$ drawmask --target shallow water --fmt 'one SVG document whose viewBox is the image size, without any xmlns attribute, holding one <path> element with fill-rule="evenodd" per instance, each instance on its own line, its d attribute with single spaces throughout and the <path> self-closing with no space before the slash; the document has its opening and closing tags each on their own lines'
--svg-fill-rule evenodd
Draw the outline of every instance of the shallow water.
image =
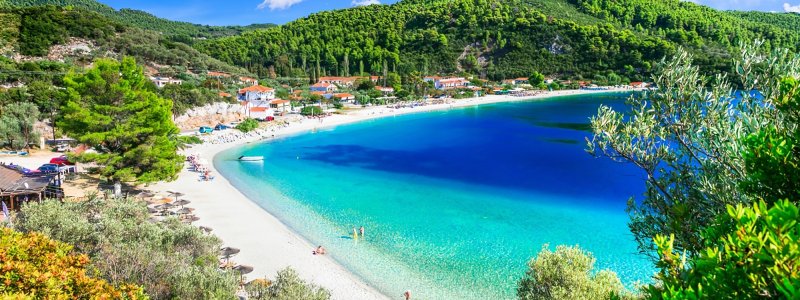
<svg viewBox="0 0 800 300">
<path fill-rule="evenodd" d="M 324 245 L 335 259 L 387 295 L 398 298 L 404 290 L 410 290 L 419 299 L 514 299 L 517 280 L 525 273 L 527 261 L 547 243 L 553 248 L 558 244 L 578 245 L 596 255 L 598 268 L 611 268 L 629 286 L 635 281 L 647 281 L 653 270 L 651 264 L 639 255 L 626 224 L 625 203 L 630 196 L 640 195 L 643 190 L 643 175 L 629 166 L 591 157 L 585 151 L 585 137 L 589 136 L 588 119 L 602 103 L 621 108 L 627 94 L 576 96 L 526 102 L 493 104 L 467 108 L 390 117 L 280 139 L 272 143 L 253 144 L 223 152 L 215 158 L 215 166 L 241 191 L 313 243 Z M 267 161 L 260 163 L 242 163 L 234 159 L 242 155 L 264 155 Z M 366 227 L 366 238 L 352 239 L 352 229 L 359 226 Z"/>
</svg>

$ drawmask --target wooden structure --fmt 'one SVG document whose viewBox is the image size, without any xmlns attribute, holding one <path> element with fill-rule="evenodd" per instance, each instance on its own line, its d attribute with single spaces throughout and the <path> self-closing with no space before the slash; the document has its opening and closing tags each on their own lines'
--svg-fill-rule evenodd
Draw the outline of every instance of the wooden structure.
<svg viewBox="0 0 800 300">
<path fill-rule="evenodd" d="M 56 186 L 55 175 L 51 174 L 36 174 L 38 173 L 24 174 L 17 166 L 7 165 L 0 165 L 0 200 L 6 203 L 11 210 L 20 207 L 22 203 L 30 201 L 40 201 L 46 198 L 58 198 L 63 194 L 60 187 Z"/>
</svg>

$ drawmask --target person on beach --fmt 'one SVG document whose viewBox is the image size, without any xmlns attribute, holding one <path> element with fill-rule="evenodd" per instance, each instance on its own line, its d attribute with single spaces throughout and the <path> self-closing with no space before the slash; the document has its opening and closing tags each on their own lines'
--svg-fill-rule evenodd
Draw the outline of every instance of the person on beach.
<svg viewBox="0 0 800 300">
<path fill-rule="evenodd" d="M 325 255 L 327 253 L 325 248 L 323 246 L 319 245 L 312 253 L 314 255 Z"/>
<path fill-rule="evenodd" d="M 403 295 L 405 298 L 405 300 L 410 300 L 411 298 L 411 294 L 410 290 L 406 290 L 403 294 Z"/>
<path fill-rule="evenodd" d="M 365 229 L 362 225 L 359 230 L 360 234 L 360 235 L 363 239 L 364 235 Z"/>
<path fill-rule="evenodd" d="M 354 228 L 353 226 L 353 237 L 354 239 L 358 239 L 359 236 L 357 231 L 355 226 Z"/>
</svg>

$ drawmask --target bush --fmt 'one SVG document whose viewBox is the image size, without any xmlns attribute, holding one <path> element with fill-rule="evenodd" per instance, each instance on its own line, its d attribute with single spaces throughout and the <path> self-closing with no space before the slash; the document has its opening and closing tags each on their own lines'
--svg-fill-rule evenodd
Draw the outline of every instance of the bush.
<svg viewBox="0 0 800 300">
<path fill-rule="evenodd" d="M 312 115 L 321 115 L 323 112 L 320 106 L 306 106 L 301 109 L 301 114 L 305 116 Z"/>
<path fill-rule="evenodd" d="M 779 201 L 771 208 L 767 209 L 767 205 L 763 200 L 750 207 L 740 205 L 727 207 L 727 213 L 718 219 L 716 226 L 711 226 L 701 235 L 707 246 L 698 256 L 687 261 L 685 256 L 673 250 L 674 237 L 657 236 L 655 240 L 660 258 L 658 265 L 661 284 L 648 287 L 647 291 L 651 299 L 699 299 L 706 298 L 737 299 L 754 299 L 771 298 L 798 299 L 800 295 L 800 218 L 800 212 L 797 206 L 788 201 Z"/>
<path fill-rule="evenodd" d="M 518 282 L 517 294 L 520 299 L 527 300 L 550 299 L 613 299 L 627 293 L 622 284 L 615 273 L 609 270 L 602 270 L 592 275 L 595 258 L 589 253 L 584 252 L 579 247 L 557 246 L 555 253 L 549 250 L 548 245 L 544 245 L 538 256 L 529 262 L 529 269 L 524 277 Z"/>
<path fill-rule="evenodd" d="M 50 238 L 74 245 L 76 250 L 89 256 L 92 260 L 90 266 L 112 284 L 117 285 L 131 283 L 141 285 L 152 299 L 234 299 L 238 278 L 234 273 L 219 271 L 217 255 L 221 242 L 215 237 L 203 234 L 198 228 L 184 224 L 173 218 L 161 223 L 150 223 L 150 216 L 143 203 L 127 199 L 91 199 L 80 203 L 50 200 L 39 203 L 32 203 L 25 206 L 14 224 L 19 231 L 26 232 L 39 231 Z"/>
<path fill-rule="evenodd" d="M 330 299 L 330 294 L 327 290 L 308 283 L 299 278 L 297 272 L 290 268 L 288 268 L 278 272 L 275 282 L 254 282 L 245 286 L 250 299 L 259 300 L 326 300 Z"/>
<path fill-rule="evenodd" d="M 90 277 L 85 267 L 89 264 L 89 259 L 84 255 L 72 254 L 72 246 L 51 240 L 39 233 L 32 233 L 24 234 L 5 228 L 0 230 L 0 261 L 3 266 L 0 270 L 0 277 L 4 280 L 0 287 L 0 294 L 6 299 L 77 299 L 147 299 L 140 287 L 124 284 L 118 289 L 114 287 L 104 280 Z"/>
<path fill-rule="evenodd" d="M 236 126 L 235 128 L 241 131 L 246 133 L 254 130 L 258 128 L 258 121 L 255 121 L 257 120 L 251 118 L 247 118 Z"/>
</svg>

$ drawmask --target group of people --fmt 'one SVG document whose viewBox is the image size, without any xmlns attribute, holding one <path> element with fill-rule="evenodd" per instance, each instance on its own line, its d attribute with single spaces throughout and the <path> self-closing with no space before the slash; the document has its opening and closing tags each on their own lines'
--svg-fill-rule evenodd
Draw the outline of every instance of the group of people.
<svg viewBox="0 0 800 300">
<path fill-rule="evenodd" d="M 210 181 L 214 179 L 214 176 L 211 175 L 211 169 L 205 165 L 205 161 L 201 160 L 199 154 L 195 154 L 187 156 L 187 160 L 191 165 L 194 171 L 202 174 L 200 178 L 201 181 Z"/>
</svg>

